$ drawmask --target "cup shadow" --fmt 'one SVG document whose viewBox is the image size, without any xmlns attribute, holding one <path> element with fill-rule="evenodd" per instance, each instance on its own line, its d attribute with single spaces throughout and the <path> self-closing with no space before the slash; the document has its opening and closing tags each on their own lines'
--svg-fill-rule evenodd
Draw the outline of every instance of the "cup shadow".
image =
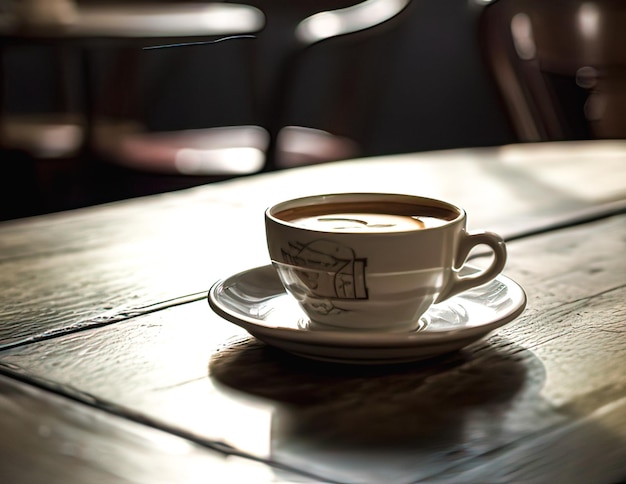
<svg viewBox="0 0 626 484">
<path fill-rule="evenodd" d="M 543 384 L 543 369 L 535 358 L 536 368 L 529 364 L 528 354 L 519 358 L 519 352 L 528 352 L 520 348 L 512 349 L 511 343 L 500 338 L 495 342 L 478 342 L 467 349 L 414 363 L 377 366 L 364 366 L 323 363 L 294 356 L 252 339 L 243 340 L 223 347 L 213 355 L 209 365 L 210 376 L 218 383 L 230 389 L 282 404 L 274 415 L 273 440 L 305 440 L 310 444 L 316 442 L 320 445 L 370 447 L 403 447 L 410 443 L 425 447 L 451 445 L 462 439 L 469 421 L 473 427 L 479 423 L 487 425 L 489 431 L 497 432 L 498 415 L 504 413 L 517 393 L 530 384 L 539 387 Z"/>
<path fill-rule="evenodd" d="M 338 482 L 417 482 L 422 480 L 467 478 L 467 482 L 483 482 L 486 477 L 498 481 L 527 480 L 529 476 L 578 477 L 603 475 L 609 483 L 625 475 L 623 438 L 588 417 L 588 411 L 574 406 L 555 406 L 542 392 L 547 380 L 544 364 L 533 351 L 497 334 L 454 353 L 414 363 L 383 366 L 357 366 L 317 362 L 288 354 L 249 337 L 224 345 L 209 361 L 209 376 L 217 388 L 247 403 L 251 396 L 271 402 L 272 408 L 270 459 Z M 580 405 L 595 405 L 599 408 L 619 396 L 619 388 L 600 388 L 597 396 L 581 397 Z M 600 472 L 588 464 L 591 452 L 609 464 Z M 614 414 L 606 414 L 607 422 L 620 418 L 619 408 Z M 499 464 L 486 469 L 485 460 L 498 460 Z M 566 457 L 562 462 L 553 462 L 555 455 Z"/>
</svg>

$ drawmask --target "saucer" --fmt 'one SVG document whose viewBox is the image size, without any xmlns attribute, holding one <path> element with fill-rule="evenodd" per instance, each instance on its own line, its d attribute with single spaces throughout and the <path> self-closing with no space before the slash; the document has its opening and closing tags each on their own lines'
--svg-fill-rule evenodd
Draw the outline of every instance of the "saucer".
<svg viewBox="0 0 626 484">
<path fill-rule="evenodd" d="M 209 291 L 208 300 L 212 309 L 223 318 L 243 328 L 254 337 L 268 344 L 299 356 L 324 361 L 357 364 L 377 364 L 409 362 L 433 357 L 460 349 L 480 339 L 519 316 L 526 306 L 526 296 L 523 290 L 517 283 L 501 274 L 489 283 L 472 289 L 431 307 L 421 319 L 417 329 L 405 332 L 377 332 L 309 329 L 307 317 L 292 297 L 287 294 L 273 266 L 267 265 L 242 272 L 216 282 Z M 467 266 L 463 271 L 469 273 L 478 270 Z"/>
</svg>

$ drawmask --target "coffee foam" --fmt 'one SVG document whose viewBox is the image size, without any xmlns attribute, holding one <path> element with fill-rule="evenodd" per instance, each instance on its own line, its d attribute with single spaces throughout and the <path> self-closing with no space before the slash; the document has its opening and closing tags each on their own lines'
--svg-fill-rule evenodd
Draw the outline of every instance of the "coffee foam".
<svg viewBox="0 0 626 484">
<path fill-rule="evenodd" d="M 290 221 L 296 225 L 315 230 L 338 232 L 387 232 L 410 231 L 417 230 L 444 224 L 444 220 L 431 217 L 423 217 L 376 213 L 339 213 L 333 214 L 296 218 Z"/>
</svg>

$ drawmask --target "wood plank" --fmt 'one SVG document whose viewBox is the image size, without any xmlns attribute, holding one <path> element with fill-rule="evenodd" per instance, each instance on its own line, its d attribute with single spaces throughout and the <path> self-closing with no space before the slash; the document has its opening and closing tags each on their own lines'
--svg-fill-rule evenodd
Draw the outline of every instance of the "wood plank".
<svg viewBox="0 0 626 484">
<path fill-rule="evenodd" d="M 509 222 L 522 218 L 531 221 L 551 212 L 559 213 L 626 198 L 626 190 L 622 181 L 626 175 L 626 140 L 528 144 L 490 148 L 451 150 L 376 157 L 297 168 L 193 188 L 185 190 L 26 219 L 0 222 L 0 260 L 61 251 L 76 251 L 130 241 L 134 237 L 147 241 L 164 230 L 195 230 L 201 236 L 217 225 L 232 228 L 231 212 L 235 210 L 238 217 L 249 215 L 245 225 L 256 222 L 248 232 L 263 228 L 259 215 L 270 204 L 284 199 L 328 192 L 367 191 L 388 191 L 444 198 L 465 207 L 477 226 L 502 228 L 507 224 L 502 215 L 509 215 Z"/>
<path fill-rule="evenodd" d="M 209 479 L 220 482 L 309 482 L 307 478 L 279 469 L 273 469 L 261 463 L 214 451 L 188 440 L 128 420 L 4 376 L 0 376 L 0 482 L 13 484 L 87 482 L 113 483 L 180 482 L 205 482 Z"/>
<path fill-rule="evenodd" d="M 337 191 L 382 191 L 405 192 L 448 199 L 468 209 L 470 229 L 488 228 L 510 235 L 595 207 L 626 198 L 626 188 L 617 183 L 624 169 L 625 142 L 614 141 L 585 144 L 561 144 L 450 151 L 393 156 L 308 167 L 225 182 L 174 193 L 0 224 L 0 349 L 112 322 L 202 296 L 212 282 L 223 275 L 267 263 L 262 212 L 273 201 L 314 193 Z M 567 173 L 562 179 L 554 174 Z"/>
<path fill-rule="evenodd" d="M 30 223 L 0 225 L 0 240 L 6 244 L 0 262 L 0 347 L 39 338 L 49 337 L 61 332 L 110 323 L 159 308 L 162 302 L 173 305 L 185 300 L 203 297 L 213 281 L 225 274 L 228 268 L 241 269 L 266 262 L 267 258 L 262 223 L 243 239 L 243 229 L 224 229 L 239 213 L 238 209 L 220 210 L 220 204 L 195 205 L 191 202 L 189 210 L 176 204 L 180 211 L 161 205 L 159 196 L 143 204 L 109 207 L 98 210 L 44 217 Z M 227 258 L 221 255 L 232 253 L 234 244 L 242 247 L 239 253 Z"/>
<path fill-rule="evenodd" d="M 316 363 L 283 354 L 246 337 L 242 331 L 214 315 L 203 300 L 148 314 L 120 323 L 0 352 L 1 371 L 37 379 L 40 383 L 134 418 L 139 415 L 152 425 L 211 442 L 228 444 L 251 456 L 288 465 L 329 480 L 344 482 L 416 482 L 420 480 L 450 480 L 489 481 L 495 476 L 504 480 L 528 481 L 586 476 L 594 482 L 614 482 L 626 476 L 626 374 L 626 332 L 623 325 L 626 319 L 626 216 L 621 216 L 509 243 L 510 259 L 505 272 L 525 287 L 529 297 L 528 308 L 519 319 L 464 351 L 421 364 L 366 368 Z"/>
</svg>

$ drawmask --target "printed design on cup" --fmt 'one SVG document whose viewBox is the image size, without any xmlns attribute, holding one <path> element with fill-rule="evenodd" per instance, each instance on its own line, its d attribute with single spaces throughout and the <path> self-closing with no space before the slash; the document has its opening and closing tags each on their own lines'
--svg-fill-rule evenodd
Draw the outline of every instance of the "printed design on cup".
<svg viewBox="0 0 626 484">
<path fill-rule="evenodd" d="M 345 300 L 368 299 L 368 294 L 365 275 L 365 269 L 368 259 L 356 257 L 354 249 L 328 240 L 320 239 L 306 244 L 291 242 L 287 250 L 283 249 L 282 254 L 286 262 L 295 267 L 294 271 L 300 284 L 304 284 L 311 296 L 322 299 Z M 313 304 L 318 312 L 328 314 L 336 310 L 341 310 L 328 301 L 326 302 Z"/>
</svg>

